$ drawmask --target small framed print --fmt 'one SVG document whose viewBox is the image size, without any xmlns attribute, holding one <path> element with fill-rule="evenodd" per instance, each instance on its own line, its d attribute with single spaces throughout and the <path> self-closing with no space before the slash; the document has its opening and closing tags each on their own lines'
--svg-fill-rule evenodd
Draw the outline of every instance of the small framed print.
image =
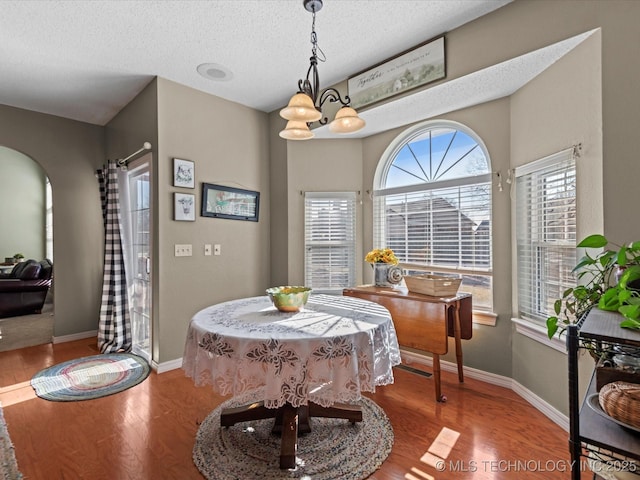
<svg viewBox="0 0 640 480">
<path fill-rule="evenodd" d="M 195 221 L 195 194 L 186 194 L 174 192 L 174 220 L 179 221 Z"/>
<path fill-rule="evenodd" d="M 175 158 L 173 160 L 173 187 L 195 188 L 195 163 L 192 161 Z"/>
</svg>

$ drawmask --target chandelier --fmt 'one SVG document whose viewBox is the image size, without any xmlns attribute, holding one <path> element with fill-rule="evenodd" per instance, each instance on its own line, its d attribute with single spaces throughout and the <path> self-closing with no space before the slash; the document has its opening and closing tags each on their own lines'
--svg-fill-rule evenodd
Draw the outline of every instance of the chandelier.
<svg viewBox="0 0 640 480">
<path fill-rule="evenodd" d="M 310 124 L 317 121 L 322 125 L 327 124 L 328 118 L 322 114 L 322 106 L 328 101 L 332 103 L 339 102 L 342 106 L 335 115 L 335 119 L 328 125 L 331 132 L 338 133 L 352 133 L 364 128 L 365 122 L 358 115 L 355 109 L 351 108 L 349 95 L 345 95 L 344 100 L 335 88 L 328 88 L 320 92 L 319 77 L 317 67 L 318 61 L 325 61 L 326 57 L 317 44 L 317 36 L 315 30 L 315 22 L 316 14 L 323 6 L 323 0 L 303 0 L 304 8 L 313 14 L 312 29 L 311 33 L 312 53 L 310 60 L 310 66 L 307 72 L 306 79 L 298 81 L 298 91 L 290 100 L 287 107 L 280 111 L 280 116 L 288 121 L 286 127 L 279 133 L 280 137 L 291 140 L 303 140 L 313 138 L 314 134 L 309 128 Z M 322 58 L 317 58 L 319 49 Z"/>
</svg>

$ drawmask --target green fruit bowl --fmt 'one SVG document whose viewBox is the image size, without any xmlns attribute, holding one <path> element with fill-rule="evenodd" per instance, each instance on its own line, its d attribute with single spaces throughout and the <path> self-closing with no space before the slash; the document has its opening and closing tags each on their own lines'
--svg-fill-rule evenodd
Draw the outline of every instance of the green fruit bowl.
<svg viewBox="0 0 640 480">
<path fill-rule="evenodd" d="M 267 295 L 269 296 L 274 305 L 279 311 L 286 312 L 298 312 L 307 302 L 312 288 L 301 286 L 280 286 L 278 287 L 273 287 L 266 290 Z"/>
</svg>

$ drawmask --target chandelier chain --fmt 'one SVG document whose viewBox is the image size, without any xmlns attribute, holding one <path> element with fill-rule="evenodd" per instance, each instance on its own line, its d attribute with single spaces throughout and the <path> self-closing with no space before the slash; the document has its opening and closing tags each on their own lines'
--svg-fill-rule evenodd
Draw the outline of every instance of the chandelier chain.
<svg viewBox="0 0 640 480">
<path fill-rule="evenodd" d="M 322 62 L 326 62 L 326 56 L 318 44 L 318 40 L 317 35 L 315 28 L 316 13 L 314 9 L 312 13 L 313 17 L 312 24 L 311 38 L 312 50 L 312 54 L 318 61 Z M 318 50 L 320 53 L 320 58 L 318 55 Z"/>
</svg>

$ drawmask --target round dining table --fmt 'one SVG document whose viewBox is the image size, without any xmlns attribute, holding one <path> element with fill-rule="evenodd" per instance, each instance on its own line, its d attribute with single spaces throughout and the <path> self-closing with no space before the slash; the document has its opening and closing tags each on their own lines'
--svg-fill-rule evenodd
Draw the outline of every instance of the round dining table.
<svg viewBox="0 0 640 480">
<path fill-rule="evenodd" d="M 358 404 L 362 392 L 374 392 L 376 387 L 393 383 L 393 366 L 400 364 L 400 353 L 395 330 L 389 311 L 379 304 L 357 298 L 312 293 L 306 305 L 297 312 L 279 312 L 266 295 L 223 302 L 201 310 L 191 320 L 187 334 L 182 367 L 198 386 L 209 385 L 220 395 L 232 395 L 241 406 L 222 410 L 221 425 L 226 427 L 242 422 L 275 417 L 273 432 L 281 435 L 280 468 L 294 468 L 298 434 L 311 431 L 310 417 L 342 418 L 352 422 L 362 421 L 362 413 Z"/>
</svg>

